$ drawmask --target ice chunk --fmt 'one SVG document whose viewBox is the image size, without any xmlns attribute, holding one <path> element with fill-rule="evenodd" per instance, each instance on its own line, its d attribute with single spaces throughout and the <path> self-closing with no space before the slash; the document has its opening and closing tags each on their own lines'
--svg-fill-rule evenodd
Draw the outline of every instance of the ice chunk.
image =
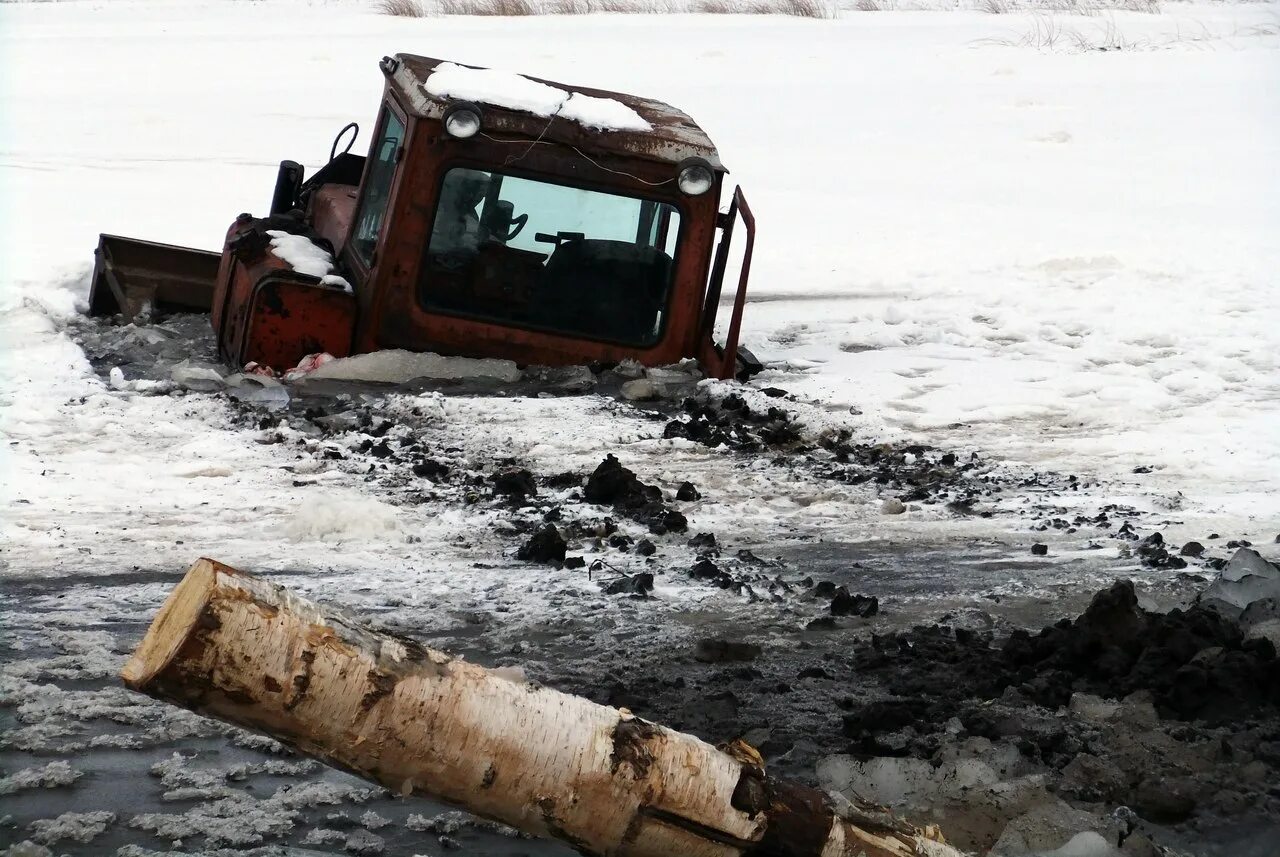
<svg viewBox="0 0 1280 857">
<path fill-rule="evenodd" d="M 1258 552 L 1248 548 L 1239 548 L 1221 572 L 1221 579 L 1229 581 L 1238 582 L 1249 576 L 1254 575 L 1274 579 L 1280 579 L 1280 569 L 1262 557 Z"/>
<path fill-rule="evenodd" d="M 576 366 L 552 367 L 543 366 L 527 367 L 523 374 L 524 380 L 551 390 L 570 392 L 581 392 L 591 389 L 596 383 L 596 377 L 587 366 L 578 365 Z"/>
<path fill-rule="evenodd" d="M 1052 798 L 1009 822 L 990 852 L 991 857 L 1088 857 L 1119 857 L 1119 853 L 1110 843 L 1119 840 L 1118 820 L 1111 818 L 1107 819 L 1073 808 L 1060 799 Z"/>
<path fill-rule="evenodd" d="M 614 99 L 590 96 L 580 93 L 572 93 L 559 110 L 557 115 L 577 122 L 588 127 L 605 130 L 648 131 L 653 127 L 631 108 Z"/>
<path fill-rule="evenodd" d="M 509 383 L 517 382 L 522 375 L 515 363 L 507 360 L 441 356 L 430 352 L 420 353 L 396 349 L 380 351 L 333 360 L 322 365 L 305 376 L 309 379 L 339 380 L 397 384 L 420 378 L 444 380 L 489 379 Z"/>
<path fill-rule="evenodd" d="M 1106 722 L 1114 718 L 1121 708 L 1119 703 L 1106 701 L 1095 695 L 1083 693 L 1074 693 L 1069 700 L 1068 711 L 1080 719 L 1096 723 Z"/>
<path fill-rule="evenodd" d="M 29 768 L 20 770 L 13 774 L 0 779 L 0 796 L 31 788 L 53 788 L 71 785 L 83 775 L 81 771 L 72 768 L 68 762 L 60 760 L 49 763 L 42 768 Z"/>
<path fill-rule="evenodd" d="M 986 762 L 971 758 L 955 760 L 936 767 L 927 760 L 907 758 L 884 757 L 859 760 L 849 756 L 835 755 L 821 760 L 817 767 L 818 781 L 824 789 L 848 795 L 856 795 L 879 804 L 895 807 L 929 806 L 948 796 L 961 795 L 972 788 L 990 786 L 999 782 L 999 777 Z"/>
<path fill-rule="evenodd" d="M 360 824 L 367 829 L 374 830 L 387 826 L 391 821 L 372 810 L 368 810 L 360 816 Z"/>
<path fill-rule="evenodd" d="M 1086 831 L 1077 834 L 1061 847 L 1051 852 L 1044 853 L 1043 857 L 1122 857 L 1122 853 L 1099 834 L 1092 831 Z"/>
<path fill-rule="evenodd" d="M 278 382 L 258 376 L 236 375 L 227 379 L 232 388 L 231 395 L 240 401 L 260 405 L 269 410 L 278 410 L 288 406 L 291 397 L 288 390 Z M 259 381 L 267 381 L 270 383 L 256 383 Z M 236 379 L 236 383 L 231 383 L 232 379 Z"/>
<path fill-rule="evenodd" d="M 324 496 L 309 500 L 297 511 L 285 529 L 286 535 L 294 541 L 338 541 L 385 538 L 399 532 L 401 526 L 398 514 L 394 507 L 372 498 L 357 496 L 346 497 Z"/>
<path fill-rule="evenodd" d="M 87 843 L 106 830 L 109 825 L 115 821 L 117 815 L 106 810 L 82 813 L 67 812 L 54 819 L 43 819 L 32 822 L 29 827 L 33 832 L 35 839 L 42 843 L 49 844 L 65 839 L 70 839 L 82 843 Z"/>
<path fill-rule="evenodd" d="M 223 389 L 225 385 L 223 375 L 213 367 L 185 361 L 171 368 L 171 379 L 180 386 L 193 391 L 202 392 L 210 392 Z"/>
<path fill-rule="evenodd" d="M 658 384 L 663 385 L 690 384 L 703 379 L 703 374 L 696 361 L 691 359 L 687 359 L 674 364 L 665 366 L 648 368 L 645 373 L 646 377 Z"/>
<path fill-rule="evenodd" d="M 639 378 L 627 382 L 622 385 L 620 391 L 623 398 L 629 401 L 645 401 L 660 398 L 660 391 L 658 385 L 648 378 Z"/>
<path fill-rule="evenodd" d="M 620 377 L 632 379 L 642 377 L 645 372 L 645 367 L 633 358 L 625 358 L 616 365 L 612 371 Z"/>
<path fill-rule="evenodd" d="M 344 844 L 344 848 L 347 852 L 358 855 L 373 855 L 382 854 L 385 849 L 385 839 L 367 830 L 357 830 L 348 835 Z"/>
<path fill-rule="evenodd" d="M 29 840 L 16 843 L 11 846 L 3 853 L 8 857 L 52 857 L 52 852 L 46 847 Z"/>
<path fill-rule="evenodd" d="M 1243 610 L 1253 602 L 1266 598 L 1280 598 L 1280 568 L 1269 562 L 1251 548 L 1240 548 L 1221 572 L 1219 579 L 1206 589 L 1202 595 L 1204 601 L 1216 600 Z"/>
</svg>

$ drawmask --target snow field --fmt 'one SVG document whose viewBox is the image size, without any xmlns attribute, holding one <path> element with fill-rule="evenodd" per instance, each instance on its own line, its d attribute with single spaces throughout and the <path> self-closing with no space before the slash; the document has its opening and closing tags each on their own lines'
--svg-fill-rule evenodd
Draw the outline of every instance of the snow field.
<svg viewBox="0 0 1280 857">
<path fill-rule="evenodd" d="M 1171 543 L 1215 531 L 1269 542 L 1280 519 L 1279 265 L 1280 206 L 1273 191 L 1280 137 L 1276 5 L 1165 4 L 1162 15 L 1063 16 L 881 13 L 822 21 L 714 16 L 395 19 L 357 3 L 69 3 L 0 5 L 0 111 L 8 120 L 0 160 L 0 259 L 0 578 L 16 609 L 5 609 L 2 693 L 18 720 L 5 749 L 67 755 L 95 749 L 138 749 L 215 734 L 205 720 L 116 689 L 61 689 L 58 682 L 107 681 L 181 569 L 203 554 L 267 575 L 315 599 L 346 604 L 371 622 L 426 638 L 496 619 L 485 643 L 501 662 L 519 659 L 534 677 L 548 673 L 538 636 L 567 630 L 588 645 L 612 645 L 611 625 L 670 622 L 661 639 L 682 646 L 716 620 L 760 631 L 804 620 L 813 607 L 752 606 L 674 575 L 660 576 L 654 603 L 604 597 L 585 573 L 522 565 L 508 555 L 517 538 L 505 512 L 423 483 L 390 485 L 323 454 L 326 444 L 300 432 L 244 425 L 223 395 L 147 395 L 152 378 L 98 377 L 72 338 L 98 231 L 213 248 L 239 211 L 264 212 L 280 158 L 320 165 L 338 128 L 356 118 L 368 143 L 382 83 L 376 60 L 400 50 L 661 98 L 689 111 L 713 137 L 762 224 L 744 340 L 771 364 L 760 380 L 801 394 L 808 428 L 850 426 L 865 440 L 914 438 L 1017 467 L 1061 470 L 1103 483 L 1057 503 L 1090 514 L 1106 501 L 1136 505 L 1160 520 Z M 776 462 L 746 463 L 684 441 L 658 441 L 662 424 L 601 397 L 500 399 L 371 396 L 390 412 L 426 414 L 414 430 L 451 463 L 487 474 L 499 456 L 536 463 L 540 473 L 590 470 L 609 452 L 667 491 L 689 478 L 704 494 L 688 508 L 692 528 L 761 553 L 816 541 L 905 545 L 971 590 L 1049 598 L 1080 578 L 1079 545 L 1058 544 L 1043 565 L 969 583 L 980 563 L 930 551 L 934 544 L 1005 548 L 1019 520 L 954 518 L 929 509 L 885 517 L 874 489 L 808 480 Z M 221 781 L 191 775 L 168 790 L 210 789 L 193 809 L 150 814 L 139 826 L 164 835 L 252 835 L 286 804 L 215 797 Z M 9 770 L 0 790 L 66 786 L 79 774 L 72 760 Z M 88 835 L 100 820 L 53 813 L 40 834 Z M 673 538 L 665 556 L 675 568 L 690 552 Z M 590 538 L 570 550 L 595 559 Z"/>
<path fill-rule="evenodd" d="M 195 246 L 214 246 L 237 211 L 264 209 L 278 159 L 291 156 L 318 166 L 336 129 L 353 117 L 370 130 L 381 84 L 375 59 L 396 50 L 446 54 L 460 61 L 660 97 L 685 109 L 707 128 L 762 223 L 745 340 L 773 365 L 765 379 L 862 417 L 855 421 L 869 436 L 898 434 L 972 448 L 1015 462 L 1120 480 L 1141 464 L 1154 471 L 1130 489 L 1156 507 L 1181 494 L 1184 510 L 1248 533 L 1280 517 L 1280 416 L 1277 412 L 1277 252 L 1280 206 L 1267 190 L 1280 147 L 1280 123 L 1269 95 L 1277 85 L 1275 5 L 1165 4 L 1160 15 L 1059 16 L 1060 28 L 1122 32 L 1131 50 L 1085 51 L 1017 46 L 1043 19 L 1024 14 L 850 14 L 836 21 L 727 16 L 582 16 L 518 19 L 394 19 L 353 3 L 5 4 L 2 44 L 13 82 L 2 95 L 17 136 L 3 162 L 4 199 L 25 201 L 6 231 L 6 294 L 38 293 L 86 266 L 96 232 L 111 231 Z M 46 73 L 44 47 L 50 38 L 79 46 Z M 277 46 L 295 42 L 302 60 L 283 62 Z"/>
</svg>

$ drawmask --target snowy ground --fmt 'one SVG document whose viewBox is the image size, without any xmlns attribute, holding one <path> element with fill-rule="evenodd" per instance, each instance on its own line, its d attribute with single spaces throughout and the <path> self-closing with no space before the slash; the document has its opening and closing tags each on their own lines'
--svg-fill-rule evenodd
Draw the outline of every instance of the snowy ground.
<svg viewBox="0 0 1280 857">
<path fill-rule="evenodd" d="M 126 822 L 139 813 L 206 807 L 189 799 L 168 807 L 145 769 L 177 749 L 238 763 L 266 758 L 227 749 L 218 732 L 145 703 L 126 715 L 110 677 L 177 575 L 198 555 L 212 555 L 488 662 L 521 661 L 532 674 L 605 699 L 622 648 L 690 650 L 697 637 L 747 628 L 787 653 L 778 669 L 793 669 L 816 605 L 808 601 L 756 602 L 678 576 L 660 577 L 655 602 L 608 598 L 581 572 L 526 566 L 512 557 L 522 517 L 487 499 L 368 472 L 368 458 L 326 459 L 323 438 L 239 422 L 241 411 L 223 395 L 149 395 L 127 383 L 183 358 L 183 326 L 119 333 L 75 320 L 98 231 L 213 248 L 236 212 L 264 210 L 279 159 L 320 165 L 335 131 L 352 118 L 371 128 L 381 84 L 377 58 L 404 50 L 655 96 L 682 106 L 707 128 L 761 221 L 746 339 L 770 367 L 756 382 L 792 390 L 807 427 L 848 426 L 860 440 L 915 441 L 991 461 L 1003 473 L 1079 474 L 1082 492 L 1029 489 L 985 502 L 994 517 L 955 516 L 941 506 L 882 516 L 883 491 L 817 478 L 812 470 L 661 439 L 663 422 L 602 395 L 548 399 L 368 395 L 366 402 L 453 466 L 484 477 L 509 458 L 541 475 L 590 471 L 609 452 L 669 492 L 688 478 L 704 498 L 683 506 L 694 532 L 713 530 L 727 550 L 786 557 L 792 578 L 812 573 L 886 599 L 878 631 L 982 605 L 999 622 L 1033 625 L 1075 609 L 1088 592 L 1117 575 L 1139 573 L 1155 598 L 1174 592 L 1176 574 L 1141 570 L 1100 532 L 1032 532 L 1032 525 L 1120 504 L 1176 544 L 1209 535 L 1271 543 L 1280 527 L 1280 256 L 1276 164 L 1280 162 L 1280 11 L 1275 4 L 1166 4 L 1161 15 L 848 14 L 834 21 L 708 16 L 391 19 L 353 3 L 69 3 L 0 5 L 3 255 L 0 277 L 0 538 L 3 776 L 64 759 L 89 772 L 84 782 L 1 808 L 21 826 L 68 811 L 118 813 L 99 843 L 169 843 Z M 732 714 L 653 710 L 646 713 L 710 735 L 790 718 L 781 735 L 817 730 L 832 714 L 805 699 L 742 696 Z M 659 555 L 672 568 L 693 560 L 684 538 L 666 537 Z M 288 841 L 298 845 L 329 809 L 311 807 Z M 580 537 L 571 551 L 642 566 Z M 101 357 L 115 351 L 127 384 L 113 390 Z M 486 833 L 487 853 L 507 853 L 510 841 Z M 397 819 L 391 850 L 412 848 Z M 1048 559 L 1029 557 L 1032 541 L 1050 543 Z M 263 771 L 260 800 L 279 782 Z M 121 777 L 137 790 L 103 789 Z"/>
</svg>

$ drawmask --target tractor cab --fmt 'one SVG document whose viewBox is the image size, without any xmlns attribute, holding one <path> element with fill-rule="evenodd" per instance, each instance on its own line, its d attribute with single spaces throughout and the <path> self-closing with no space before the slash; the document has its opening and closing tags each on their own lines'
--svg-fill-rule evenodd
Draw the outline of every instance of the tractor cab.
<svg viewBox="0 0 1280 857">
<path fill-rule="evenodd" d="M 255 363 L 283 371 L 316 351 L 341 356 L 392 348 L 512 360 L 520 364 L 560 365 L 633 360 L 653 366 L 696 357 L 710 376 L 731 377 L 738 371 L 737 341 L 755 226 L 740 190 L 719 210 L 725 172 L 712 141 L 686 114 L 657 101 L 403 54 L 381 60 L 385 92 L 367 157 L 349 153 L 358 128 L 343 129 L 348 152 L 332 151 L 329 163 L 309 178 L 291 160 L 282 163 L 267 217 L 240 216 L 228 232 L 208 298 L 221 354 L 233 366 Z M 748 231 L 726 342 L 712 341 L 734 224 L 740 214 Z M 107 312 L 127 304 L 119 271 L 101 270 L 125 249 L 104 235 L 94 289 Z"/>
</svg>

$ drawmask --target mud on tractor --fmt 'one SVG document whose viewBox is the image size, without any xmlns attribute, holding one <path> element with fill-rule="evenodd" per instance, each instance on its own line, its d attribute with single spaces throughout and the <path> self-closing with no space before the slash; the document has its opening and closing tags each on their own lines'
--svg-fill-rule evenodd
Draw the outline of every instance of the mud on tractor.
<svg viewBox="0 0 1280 857">
<path fill-rule="evenodd" d="M 281 162 L 268 217 L 241 215 L 232 223 L 220 254 L 103 234 L 97 252 L 90 302 L 93 315 L 209 311 L 222 359 L 239 368 L 251 363 L 284 371 L 318 351 L 339 357 L 394 348 L 553 366 L 633 359 L 650 367 L 695 357 L 709 376 L 728 379 L 753 360 L 739 353 L 738 338 L 756 226 L 740 188 L 719 211 L 725 171 L 712 141 L 684 112 L 658 101 L 544 81 L 400 53 L 380 61 L 386 87 L 368 156 L 350 153 L 359 129 L 351 123 L 337 137 L 328 163 L 307 179 L 296 161 Z M 735 223 L 741 217 L 747 233 L 724 345 L 715 343 L 714 331 Z"/>
</svg>

